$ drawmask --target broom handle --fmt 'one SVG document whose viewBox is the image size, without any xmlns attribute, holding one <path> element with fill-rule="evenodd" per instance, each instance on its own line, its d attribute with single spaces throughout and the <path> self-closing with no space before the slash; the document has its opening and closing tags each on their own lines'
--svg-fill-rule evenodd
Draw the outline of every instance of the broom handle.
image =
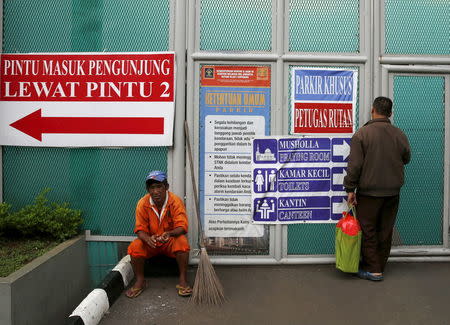
<svg viewBox="0 0 450 325">
<path fill-rule="evenodd" d="M 198 201 L 197 188 L 195 178 L 192 153 L 191 146 L 190 142 L 189 129 L 187 121 L 185 121 L 184 126 L 185 131 L 186 141 L 188 152 L 190 167 L 191 174 L 191 178 L 193 189 L 196 216 L 197 216 L 199 236 L 199 244 L 201 248 L 204 247 L 205 243 L 204 242 L 205 238 L 200 218 L 199 202 Z"/>
</svg>

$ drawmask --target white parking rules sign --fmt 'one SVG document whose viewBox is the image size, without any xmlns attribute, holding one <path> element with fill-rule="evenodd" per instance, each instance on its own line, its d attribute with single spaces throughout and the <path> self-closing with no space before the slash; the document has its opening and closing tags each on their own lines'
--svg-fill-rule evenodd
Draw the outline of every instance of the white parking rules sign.
<svg viewBox="0 0 450 325">
<path fill-rule="evenodd" d="M 346 174 L 347 161 L 350 150 L 351 133 L 346 135 L 289 137 L 260 137 L 253 140 L 252 177 L 253 181 L 252 192 L 252 200 L 253 222 L 263 224 L 284 224 L 309 222 L 316 223 L 324 223 L 337 222 L 342 216 L 342 212 L 347 209 L 346 193 L 343 186 L 343 180 Z"/>
</svg>

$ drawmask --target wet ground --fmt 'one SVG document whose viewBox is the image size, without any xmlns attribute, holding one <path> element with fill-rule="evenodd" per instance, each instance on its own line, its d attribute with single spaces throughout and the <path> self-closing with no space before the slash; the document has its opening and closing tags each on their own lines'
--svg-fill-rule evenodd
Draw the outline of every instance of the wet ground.
<svg viewBox="0 0 450 325">
<path fill-rule="evenodd" d="M 130 299 L 122 295 L 115 303 L 101 321 L 99 325 L 122 325 L 135 324 L 148 325 L 183 324 L 190 325 L 213 324 L 217 325 L 226 324 L 238 325 L 243 324 L 317 324 L 350 325 L 354 324 L 413 325 L 443 325 L 450 324 L 450 263 L 388 263 L 384 282 L 373 282 L 337 271 L 332 265 L 246 266 L 215 266 L 216 271 L 225 289 L 227 301 L 223 306 L 194 306 L 185 298 L 178 297 L 175 288 L 177 277 L 172 276 L 152 277 L 147 278 L 147 288 L 138 298 Z M 192 267 L 188 272 L 191 283 L 195 277 L 196 268 Z"/>
</svg>

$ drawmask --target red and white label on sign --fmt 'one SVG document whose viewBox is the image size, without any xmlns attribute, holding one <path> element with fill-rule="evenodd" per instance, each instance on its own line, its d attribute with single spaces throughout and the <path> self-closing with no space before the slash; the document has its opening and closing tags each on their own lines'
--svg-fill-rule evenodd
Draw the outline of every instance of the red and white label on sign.
<svg viewBox="0 0 450 325">
<path fill-rule="evenodd" d="M 172 144 L 175 89 L 175 53 L 165 52 L 163 53 L 119 53 L 109 54 L 101 53 L 43 54 L 2 54 L 0 65 L 1 72 L 0 95 L 2 106 L 0 113 L 0 144 L 15 145 L 72 146 L 164 146 Z M 25 136 L 32 137 L 31 141 Z"/>
<path fill-rule="evenodd" d="M 353 133 L 353 112 L 351 103 L 312 103 L 296 102 L 294 105 L 294 133 Z"/>
<path fill-rule="evenodd" d="M 158 101 L 169 102 L 174 100 L 174 53 L 162 54 L 103 54 L 65 55 L 61 54 L 53 55 L 1 54 L 1 87 L 0 100 L 5 101 Z"/>
<path fill-rule="evenodd" d="M 269 66 L 225 66 L 215 65 L 213 66 L 203 66 L 201 70 L 201 85 L 204 86 L 248 87 L 270 87 L 271 83 L 271 74 Z"/>
</svg>

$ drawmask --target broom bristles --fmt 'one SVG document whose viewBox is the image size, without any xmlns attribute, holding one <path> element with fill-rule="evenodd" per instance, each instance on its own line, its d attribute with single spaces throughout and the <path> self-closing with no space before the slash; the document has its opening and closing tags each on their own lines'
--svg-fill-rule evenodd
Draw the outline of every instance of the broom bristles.
<svg viewBox="0 0 450 325">
<path fill-rule="evenodd" d="M 206 250 L 203 246 L 201 249 L 199 262 L 193 289 L 193 293 L 190 299 L 193 303 L 198 304 L 204 304 L 217 305 L 222 304 L 225 300 L 224 295 L 223 288 L 218 278 L 212 265 Z"/>
</svg>

